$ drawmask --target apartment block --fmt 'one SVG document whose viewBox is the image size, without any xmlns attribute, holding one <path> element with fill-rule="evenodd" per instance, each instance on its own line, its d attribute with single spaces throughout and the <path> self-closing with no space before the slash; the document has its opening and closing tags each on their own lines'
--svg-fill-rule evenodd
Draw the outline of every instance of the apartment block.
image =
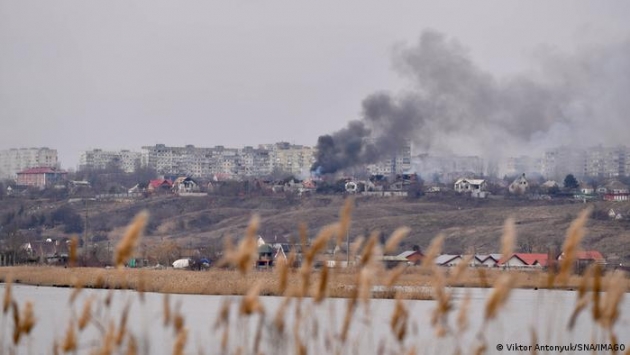
<svg viewBox="0 0 630 355">
<path fill-rule="evenodd" d="M 581 149 L 566 146 L 562 146 L 549 150 L 545 151 L 542 162 L 542 173 L 546 178 L 560 181 L 565 178 L 566 175 L 573 174 L 576 178 L 581 179 L 586 176 L 586 151 Z"/>
<path fill-rule="evenodd" d="M 200 148 L 189 145 L 182 147 L 170 147 L 163 144 L 142 147 L 142 160 L 145 165 L 156 170 L 159 174 L 168 175 L 185 175 L 193 177 L 208 178 L 234 179 L 269 175 L 275 170 L 281 171 L 293 174 L 300 174 L 309 170 L 314 160 L 313 148 L 283 143 L 277 143 L 268 145 L 262 145 L 257 148 L 249 146 L 242 148 L 227 148 L 223 146 L 217 146 L 210 148 Z"/>
<path fill-rule="evenodd" d="M 389 158 L 384 159 L 381 161 L 374 164 L 369 164 L 366 168 L 369 174 L 384 175 L 401 174 L 410 172 L 412 167 L 411 161 L 412 151 L 412 146 L 411 141 L 407 141 L 398 151 Z"/>
<path fill-rule="evenodd" d="M 537 174 L 541 174 L 542 170 L 542 159 L 523 155 L 523 156 L 505 158 L 501 163 L 500 169 L 499 173 L 501 177 L 506 175 L 510 177 L 519 176 L 524 173 L 527 175 Z"/>
<path fill-rule="evenodd" d="M 624 146 L 606 147 L 600 145 L 584 149 L 578 149 L 570 147 L 560 147 L 546 151 L 544 154 L 542 162 L 542 169 L 543 175 L 550 179 L 562 180 L 568 174 L 572 174 L 580 179 L 589 177 L 598 178 L 611 178 L 630 175 L 630 149 Z"/>
<path fill-rule="evenodd" d="M 266 146 L 270 153 L 272 170 L 277 170 L 296 175 L 308 175 L 312 166 L 315 161 L 315 150 L 311 147 L 291 144 L 286 142 L 282 142 Z"/>
<path fill-rule="evenodd" d="M 79 170 L 97 170 L 111 168 L 118 168 L 125 172 L 129 173 L 134 172 L 137 168 L 141 166 L 142 153 L 138 152 L 133 152 L 128 150 L 112 151 L 106 151 L 99 149 L 93 149 L 82 153 L 80 157 Z"/>
<path fill-rule="evenodd" d="M 57 168 L 59 165 L 57 150 L 44 147 L 39 148 L 22 148 L 16 149 L 0 150 L 0 179 L 15 179 L 18 172 L 28 169 L 28 168 L 41 167 Z"/>
</svg>

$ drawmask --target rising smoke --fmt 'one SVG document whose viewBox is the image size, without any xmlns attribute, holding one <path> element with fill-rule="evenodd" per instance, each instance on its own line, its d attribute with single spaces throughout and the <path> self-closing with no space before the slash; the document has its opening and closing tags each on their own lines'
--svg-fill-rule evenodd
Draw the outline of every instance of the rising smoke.
<svg viewBox="0 0 630 355">
<path fill-rule="evenodd" d="M 476 66 L 471 60 L 466 49 L 457 42 L 435 31 L 424 31 L 415 46 L 398 48 L 394 54 L 394 67 L 399 74 L 410 81 L 411 85 L 407 91 L 395 95 L 385 92 L 374 93 L 362 101 L 362 119 L 350 122 L 346 128 L 332 134 L 319 137 L 317 147 L 318 151 L 313 169 L 324 174 L 359 165 L 373 163 L 393 155 L 409 140 L 414 143 L 415 152 L 436 152 L 480 155 L 489 159 L 496 159 L 505 154 L 524 154 L 537 153 L 550 146 L 579 144 L 600 144 L 609 145 L 625 143 L 630 125 L 630 100 L 626 97 L 630 89 L 630 41 L 604 46 L 590 47 L 571 55 L 539 50 L 539 65 L 535 72 L 507 78 L 497 78 Z"/>
</svg>

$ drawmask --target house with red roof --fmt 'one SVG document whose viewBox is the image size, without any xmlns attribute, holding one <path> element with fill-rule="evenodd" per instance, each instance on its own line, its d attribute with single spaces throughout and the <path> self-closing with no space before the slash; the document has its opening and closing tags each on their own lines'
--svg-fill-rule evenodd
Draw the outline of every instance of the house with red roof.
<svg viewBox="0 0 630 355">
<path fill-rule="evenodd" d="M 602 188 L 598 189 L 598 191 L 604 193 L 603 199 L 607 201 L 626 201 L 630 200 L 630 188 L 626 185 L 620 182 L 615 180 L 607 184 Z"/>
<path fill-rule="evenodd" d="M 34 187 L 42 189 L 67 179 L 67 172 L 49 167 L 36 167 L 34 168 L 30 168 L 17 173 L 17 185 L 20 186 Z"/>
<path fill-rule="evenodd" d="M 155 193 L 162 192 L 170 192 L 172 187 L 173 187 L 173 183 L 171 180 L 165 179 L 156 179 L 154 180 L 150 180 L 150 181 L 147 187 L 147 191 Z"/>
<path fill-rule="evenodd" d="M 583 271 L 587 266 L 594 263 L 601 264 L 606 264 L 606 260 L 600 252 L 595 250 L 589 250 L 585 251 L 578 251 L 576 254 L 575 266 L 575 270 L 579 273 Z M 558 261 L 561 261 L 564 257 L 564 252 L 558 256 Z"/>
<path fill-rule="evenodd" d="M 411 250 L 405 251 L 398 255 L 398 257 L 400 257 L 405 258 L 408 262 L 409 264 L 418 265 L 421 263 L 424 256 L 422 252 L 418 249 L 419 250 Z"/>
<path fill-rule="evenodd" d="M 510 268 L 511 267 L 537 267 L 541 268 L 547 266 L 548 254 L 536 253 L 514 253 L 508 258 L 503 259 L 498 263 L 502 266 Z"/>
</svg>

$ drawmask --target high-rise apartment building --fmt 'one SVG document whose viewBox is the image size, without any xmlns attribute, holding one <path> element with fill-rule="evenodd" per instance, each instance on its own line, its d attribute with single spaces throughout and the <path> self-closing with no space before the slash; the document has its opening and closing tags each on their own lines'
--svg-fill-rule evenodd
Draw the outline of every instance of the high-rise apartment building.
<svg viewBox="0 0 630 355">
<path fill-rule="evenodd" d="M 580 179 L 587 178 L 611 178 L 630 175 L 630 149 L 624 146 L 606 147 L 600 145 L 584 149 L 580 149 L 569 147 L 560 147 L 546 151 L 544 154 L 542 162 L 542 172 L 544 176 L 550 179 L 563 180 L 569 173 Z"/>
<path fill-rule="evenodd" d="M 50 149 L 46 147 L 42 147 L 40 148 L 24 148 L 16 149 L 0 150 L 0 178 L 5 179 L 14 179 L 17 177 L 17 173 L 29 168 L 42 167 L 57 168 L 59 165 L 57 151 L 56 149 Z"/>
<path fill-rule="evenodd" d="M 300 176 L 308 175 L 312 166 L 315 161 L 315 150 L 311 147 L 291 144 L 286 142 L 281 142 L 275 144 L 266 146 L 270 153 L 272 170 L 276 170 Z"/>
<path fill-rule="evenodd" d="M 130 173 L 134 171 L 141 166 L 141 162 L 142 154 L 139 152 L 133 152 L 128 150 L 112 151 L 104 151 L 100 149 L 94 149 L 92 150 L 83 152 L 80 157 L 79 170 L 95 170 L 111 168 L 118 168 L 125 172 Z"/>
<path fill-rule="evenodd" d="M 369 164 L 366 168 L 369 174 L 384 175 L 401 174 L 410 172 L 412 167 L 411 161 L 412 151 L 412 146 L 411 141 L 407 141 L 397 152 L 390 157 L 373 164 Z"/>
<path fill-rule="evenodd" d="M 613 147 L 602 147 L 602 145 L 588 149 L 585 154 L 585 176 L 609 178 L 623 176 L 627 175 L 626 164 L 627 148 L 623 146 Z"/>
<path fill-rule="evenodd" d="M 240 149 L 217 146 L 210 148 L 198 148 L 191 145 L 183 147 L 169 147 L 162 144 L 143 147 L 142 160 L 145 165 L 156 170 L 159 174 L 168 175 L 185 175 L 193 177 L 209 178 L 218 177 L 231 179 L 261 176 L 268 176 L 275 170 L 293 174 L 301 174 L 309 170 L 314 160 L 313 149 L 309 147 L 293 145 L 286 143 L 276 143 L 278 144 L 262 145 L 258 148 L 246 147 Z"/>
<path fill-rule="evenodd" d="M 566 146 L 562 146 L 549 150 L 545 151 L 542 161 L 542 175 L 549 179 L 561 180 L 565 178 L 567 174 L 571 174 L 580 179 L 586 176 L 586 151 L 581 149 Z"/>
<path fill-rule="evenodd" d="M 530 175 L 533 174 L 541 174 L 542 168 L 542 159 L 523 155 L 524 156 L 513 157 L 509 157 L 502 160 L 499 172 L 500 177 L 506 176 L 510 177 L 519 176 L 522 174 Z"/>
</svg>

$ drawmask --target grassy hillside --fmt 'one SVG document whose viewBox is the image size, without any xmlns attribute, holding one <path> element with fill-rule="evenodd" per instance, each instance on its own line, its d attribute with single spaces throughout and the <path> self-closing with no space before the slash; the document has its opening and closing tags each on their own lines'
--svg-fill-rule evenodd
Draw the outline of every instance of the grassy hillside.
<svg viewBox="0 0 630 355">
<path fill-rule="evenodd" d="M 447 236 L 443 251 L 450 253 L 474 252 L 481 253 L 498 252 L 502 226 L 506 218 L 513 217 L 517 225 L 517 250 L 524 252 L 546 252 L 549 247 L 560 247 L 570 222 L 583 209 L 589 206 L 595 210 L 588 224 L 588 233 L 583 242 L 584 247 L 599 250 L 608 257 L 630 260 L 630 203 L 597 202 L 584 204 L 568 200 L 546 201 L 510 200 L 477 200 L 454 195 L 441 195 L 411 200 L 394 198 L 358 197 L 356 201 L 349 235 L 351 239 L 378 230 L 387 236 L 399 226 L 409 226 L 413 232 L 402 244 L 400 250 L 409 249 L 414 245 L 426 248 L 432 238 L 441 232 Z M 28 222 L 35 215 L 42 219 L 61 208 L 71 209 L 85 221 L 87 215 L 88 236 L 97 235 L 115 243 L 132 217 L 141 210 L 147 209 L 150 213 L 147 242 L 173 240 L 184 246 L 222 245 L 220 240 L 228 236 L 241 237 L 252 213 L 260 214 L 262 221 L 260 234 L 269 239 L 276 235 L 296 237 L 299 223 L 305 223 L 311 236 L 324 225 L 337 221 L 344 199 L 340 196 L 314 196 L 301 199 L 278 196 L 229 198 L 222 197 L 184 198 L 168 196 L 129 202 L 77 202 L 21 201 L 5 202 L 0 209 L 0 224 L 7 214 L 22 211 L 19 217 Z M 24 234 L 41 238 L 69 235 L 61 222 L 37 228 L 22 228 Z M 611 207 L 624 216 L 623 220 L 610 220 L 606 214 Z"/>
</svg>

